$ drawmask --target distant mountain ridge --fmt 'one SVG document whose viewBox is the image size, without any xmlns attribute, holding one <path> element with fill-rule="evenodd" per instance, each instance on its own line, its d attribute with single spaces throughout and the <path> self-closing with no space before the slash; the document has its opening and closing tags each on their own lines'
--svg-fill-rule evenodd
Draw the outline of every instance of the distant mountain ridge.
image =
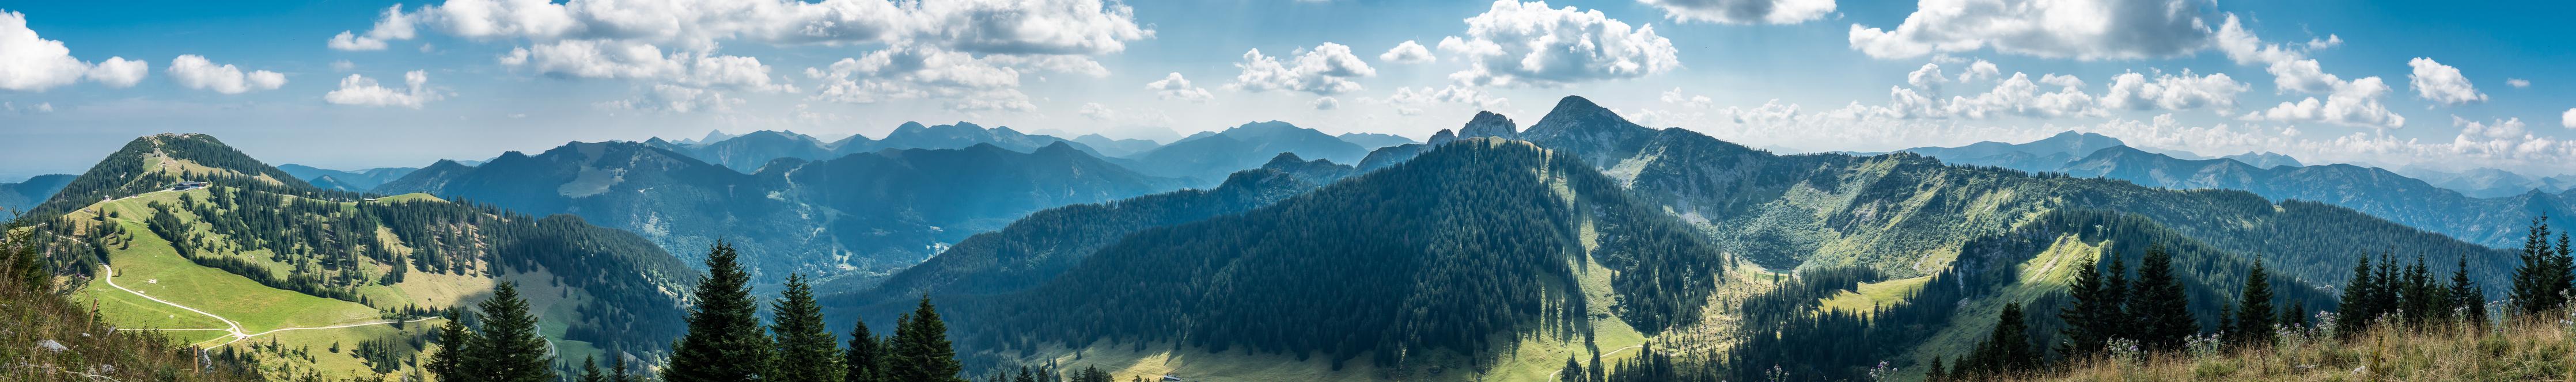
<svg viewBox="0 0 2576 382">
<path fill-rule="evenodd" d="M 18 213 L 32 208 L 48 199 L 68 185 L 75 179 L 77 175 L 61 174 L 35 176 L 18 183 L 0 183 L 0 222 L 15 218 Z"/>
<path fill-rule="evenodd" d="M 872 139 L 862 135 L 853 135 L 839 140 L 827 142 L 812 136 L 786 131 L 760 130 L 736 136 L 713 131 L 704 139 L 676 141 L 653 137 L 643 143 L 745 173 L 757 172 L 760 167 L 778 159 L 826 160 L 853 154 L 871 153 L 891 149 L 953 149 L 988 144 L 1018 152 L 1028 152 L 1059 142 L 1068 143 L 1078 151 L 1102 157 L 1101 152 L 1081 142 L 1051 136 L 1025 134 L 1007 127 L 986 127 L 966 122 L 933 126 L 926 126 L 917 122 L 906 122 L 887 134 L 883 139 Z"/>
<path fill-rule="evenodd" d="M 1080 151 L 1072 142 L 1053 142 L 1025 153 L 982 142 L 957 149 L 890 149 L 823 160 L 776 158 L 757 166 L 757 172 L 743 173 L 645 142 L 575 142 L 534 155 L 511 152 L 475 168 L 442 161 L 375 191 L 381 193 L 419 192 L 486 203 L 531 213 L 572 213 L 600 225 L 633 231 L 677 253 L 728 238 L 745 254 L 743 262 L 764 280 L 777 280 L 794 271 L 828 282 L 860 282 L 912 264 L 974 233 L 997 229 L 1030 212 L 1067 204 L 1101 202 L 1181 188 L 1181 180 L 1144 176 Z M 756 139 L 757 132 L 733 140 Z"/>
<path fill-rule="evenodd" d="M 298 178 L 327 189 L 358 192 L 370 190 L 386 182 L 398 179 L 418 169 L 406 167 L 373 168 L 353 171 L 330 170 L 295 164 L 277 165 L 278 169 Z M 327 176 L 331 184 L 327 185 L 321 184 Z"/>
<path fill-rule="evenodd" d="M 1366 156 L 1368 151 L 1360 146 L 1322 132 L 1278 121 L 1248 123 L 1216 132 L 1205 132 L 1126 158 L 1138 172 L 1160 176 L 1189 178 L 1207 182 L 1217 181 L 1236 171 L 1257 168 L 1280 153 L 1293 153 L 1302 158 L 1329 160 L 1335 163 L 1356 163 Z"/>
<path fill-rule="evenodd" d="M 2493 247 L 2518 245 L 2522 226 L 2505 221 L 2526 221 L 2544 214 L 2562 216 L 2576 207 L 2567 191 L 2537 192 L 2527 189 L 2517 193 L 2478 197 L 2379 168 L 2342 164 L 2301 166 L 2295 159 L 2274 153 L 2252 153 L 2219 159 L 2184 159 L 2122 145 L 2116 139 L 2070 132 L 2027 144 L 1981 143 L 1959 148 L 1921 148 L 1904 150 L 1936 157 L 1944 162 L 2005 167 L 2025 171 L 2062 173 L 2075 176 L 2117 179 L 2147 186 L 2180 189 L 2223 189 L 2248 191 L 2275 201 L 2293 199 L 2317 201 L 2349 208 L 2406 225 Z M 2069 137 L 2094 137 L 2091 144 L 2068 145 Z M 2504 177 L 2511 174 L 2494 170 L 2490 176 Z M 2092 149 L 2071 158 L 2066 154 Z"/>
</svg>

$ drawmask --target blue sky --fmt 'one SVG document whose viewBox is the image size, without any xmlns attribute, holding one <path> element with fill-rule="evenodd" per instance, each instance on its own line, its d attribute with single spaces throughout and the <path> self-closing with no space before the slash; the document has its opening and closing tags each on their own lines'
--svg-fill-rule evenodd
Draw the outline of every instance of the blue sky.
<svg viewBox="0 0 2576 382">
<path fill-rule="evenodd" d="M 2492 167 L 2537 174 L 2576 172 L 2574 50 L 2565 48 L 2559 19 L 2576 11 L 2565 2 L 2069 0 L 1619 0 L 1559 2 L 1210 0 L 1204 1 L 972 0 L 896 3 L 874 0 L 695 0 L 595 1 L 455 0 L 405 3 L 366 1 L 178 2 L 0 2 L 0 179 L 82 170 L 132 137 L 163 132 L 209 132 L 267 161 L 344 168 L 423 165 L 438 158 L 482 159 L 506 150 L 539 150 L 566 142 L 782 129 L 820 135 L 880 135 L 904 121 L 969 121 L 1033 131 L 1162 138 L 1274 118 L 1330 132 L 1384 132 L 1421 138 L 1489 108 L 1530 124 L 1562 96 L 1583 95 L 1647 125 L 1684 127 L 1750 145 L 1808 150 L 1864 150 L 2034 139 L 2069 129 L 2109 134 L 2136 145 L 2217 155 L 2276 150 L 2309 161 L 2441 168 Z M 1421 46 L 1418 56 L 1390 52 L 1408 40 Z"/>
</svg>

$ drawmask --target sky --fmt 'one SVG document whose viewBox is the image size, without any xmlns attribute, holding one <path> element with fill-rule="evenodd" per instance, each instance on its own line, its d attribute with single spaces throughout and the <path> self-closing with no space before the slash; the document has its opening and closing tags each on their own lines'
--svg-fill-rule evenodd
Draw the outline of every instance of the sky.
<svg viewBox="0 0 2576 382">
<path fill-rule="evenodd" d="M 2213 156 L 2270 150 L 2307 161 L 2450 170 L 2486 167 L 2544 176 L 2576 172 L 2576 52 L 2565 45 L 2563 23 L 2576 4 L 2548 1 L 2443 2 L 2358 0 L 2197 1 L 2193 0 L 1618 0 L 1537 2 L 1308 0 L 568 0 L 75 2 L 0 0 L 0 182 L 46 173 L 78 173 L 134 137 L 165 132 L 207 132 L 265 161 L 345 169 L 425 165 L 437 159 L 476 159 L 582 141 L 701 137 L 709 131 L 787 130 L 821 136 L 882 135 L 905 121 L 974 123 L 1056 134 L 1166 139 L 1255 121 L 1280 120 L 1330 133 L 1373 132 L 1423 138 L 1488 109 L 1533 124 L 1562 96 L 1583 96 L 1648 126 L 1686 128 L 1738 143 L 1787 151 L 1860 151 L 2032 140 L 2069 130 L 2102 133 L 2144 147 Z"/>
</svg>

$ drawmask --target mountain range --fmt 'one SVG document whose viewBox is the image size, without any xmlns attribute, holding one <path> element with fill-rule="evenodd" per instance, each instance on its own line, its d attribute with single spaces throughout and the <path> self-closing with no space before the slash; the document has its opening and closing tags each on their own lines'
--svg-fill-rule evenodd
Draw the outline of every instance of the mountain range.
<svg viewBox="0 0 2576 382">
<path fill-rule="evenodd" d="M 2116 179 L 2147 186 L 2180 189 L 2222 189 L 2247 191 L 2275 201 L 2306 200 L 2341 206 L 2406 225 L 2492 247 L 2519 246 L 2525 223 L 2545 214 L 2563 216 L 2575 206 L 2576 192 L 2527 190 L 2516 194 L 2488 197 L 2473 196 L 2380 168 L 2341 164 L 2302 166 L 2285 156 L 2253 154 L 2222 159 L 2189 160 L 2137 149 L 2100 135 L 2069 132 L 2026 144 L 1981 143 L 1958 148 L 1925 148 L 1904 150 L 1938 158 L 1949 163 L 2004 167 L 2026 171 L 2060 173 L 2074 176 Z M 2495 176 L 2512 175 L 2498 171 L 2485 173 Z"/>
<path fill-rule="evenodd" d="M 321 188 L 344 191 L 361 192 L 373 189 L 385 183 L 402 177 L 419 169 L 406 167 L 375 168 L 351 171 L 331 170 L 295 164 L 284 164 L 276 167 L 290 175 Z"/>
<path fill-rule="evenodd" d="M 264 361 L 270 376 L 322 375 L 372 378 L 418 370 L 409 358 L 425 349 L 404 344 L 429 332 L 443 312 L 487 297 L 496 283 L 508 282 L 547 296 L 534 304 L 559 354 L 654 359 L 681 330 L 682 296 L 672 294 L 697 273 L 652 243 L 628 232 L 591 226 L 572 216 L 535 216 L 417 195 L 378 197 L 313 187 L 202 134 L 162 134 L 135 139 L 37 208 L 45 252 L 79 288 L 75 298 L 92 302 L 99 315 L 128 327 L 194 330 L 170 334 L 172 339 L 212 346 L 252 340 L 273 346 L 244 347 Z M 287 356 L 304 348 L 362 349 L 328 357 Z"/>
<path fill-rule="evenodd" d="M 18 213 L 33 208 L 64 188 L 74 180 L 76 176 L 64 174 L 34 176 L 24 181 L 15 183 L 0 183 L 0 220 L 14 219 Z"/>
<path fill-rule="evenodd" d="M 730 240 L 746 254 L 742 260 L 762 280 L 777 280 L 791 272 L 830 282 L 861 282 L 913 264 L 970 235 L 998 228 L 1027 213 L 1060 205 L 1106 201 L 1181 188 L 1182 181 L 1138 174 L 1080 151 L 1070 142 L 1055 142 L 1025 153 L 982 142 L 959 149 L 893 149 L 811 161 L 793 157 L 773 159 L 752 173 L 742 173 L 644 142 L 576 142 L 533 155 L 511 152 L 477 167 L 442 161 L 373 191 L 380 194 L 425 193 L 535 214 L 573 214 L 600 225 L 633 231 L 678 253 L 708 246 L 718 240 Z M 773 134 L 753 133 L 724 142 L 735 142 Z"/>
</svg>

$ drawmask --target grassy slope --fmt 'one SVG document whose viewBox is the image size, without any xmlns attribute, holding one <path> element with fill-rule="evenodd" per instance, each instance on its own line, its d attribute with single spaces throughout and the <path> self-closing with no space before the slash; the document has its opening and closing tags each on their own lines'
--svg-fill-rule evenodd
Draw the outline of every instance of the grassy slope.
<svg viewBox="0 0 2576 382">
<path fill-rule="evenodd" d="M 111 246 L 110 264 L 117 269 L 116 284 L 169 301 L 217 314 L 240 323 L 246 332 L 254 334 L 280 328 L 333 326 L 381 320 L 378 310 L 360 304 L 270 288 L 248 278 L 196 264 L 178 255 L 167 240 L 151 232 L 145 220 L 153 215 L 149 203 L 176 204 L 183 193 L 201 200 L 210 197 L 208 188 L 182 192 L 159 192 L 94 205 L 72 214 L 76 221 L 93 222 L 102 212 L 112 216 L 105 223 L 120 225 L 131 237 L 129 246 Z M 434 320 L 405 325 L 404 331 L 384 326 L 288 331 L 255 338 L 244 343 L 276 340 L 286 348 L 310 348 L 314 362 L 270 360 L 273 367 L 339 377 L 374 375 L 365 364 L 346 353 L 333 354 L 325 349 L 335 342 L 349 348 L 368 339 L 422 332 L 444 321 Z M 411 272 L 401 284 L 360 287 L 360 293 L 385 308 L 412 305 L 438 309 L 487 297 L 495 279 L 477 276 Z M 224 328 L 224 324 L 209 317 L 145 299 L 108 286 L 103 279 L 95 279 L 74 297 L 80 301 L 96 301 L 108 321 L 131 327 L 163 329 Z M 546 336 L 560 338 L 571 320 L 580 319 L 572 306 L 591 298 L 585 293 L 565 290 L 547 273 L 503 275 L 502 279 L 528 286 L 533 309 L 541 314 Z M 208 250 L 210 254 L 262 261 L 278 272 L 293 270 L 293 265 L 269 260 L 265 250 L 234 252 Z M 170 337 L 210 346 L 226 335 L 218 331 L 169 331 Z M 572 359 L 604 353 L 598 348 L 579 341 L 557 341 L 558 351 Z M 383 198 L 376 202 L 437 199 L 426 195 L 414 194 Z M 199 222 L 193 212 L 173 211 L 182 221 Z M 200 224 L 192 229 L 202 235 L 223 239 Z M 394 244 L 390 231 L 379 231 L 379 237 Z M 406 255 L 411 249 L 397 246 L 392 249 Z M 392 265 L 373 264 L 380 272 Z"/>
<path fill-rule="evenodd" d="M 2102 360 L 2076 365 L 2066 371 L 2042 376 L 2025 376 L 2030 380 L 2067 381 L 2174 380 L 2313 381 L 2565 381 L 2576 376 L 2576 328 L 2556 319 L 2522 320 L 2500 329 L 2491 326 L 2486 332 L 2458 327 L 2419 330 L 2383 324 L 2364 334 L 2341 340 L 2322 335 L 2292 335 L 2265 347 L 2251 347 L 2223 354 L 2200 355 L 2178 354 L 2143 360 Z"/>
<path fill-rule="evenodd" d="M 1905 357 L 1927 363 L 1936 355 L 1956 355 L 1969 353 L 1970 348 L 1990 335 L 1994 326 L 1993 318 L 1999 315 L 2005 303 L 2014 302 L 2027 303 L 2049 294 L 2063 291 L 2076 274 L 2076 265 L 2097 259 L 2110 243 L 2086 243 L 2069 234 L 2061 237 L 2048 249 L 2018 266 L 2023 281 L 2006 287 L 1993 297 L 1975 299 L 1962 306 L 1951 318 L 1952 323 L 1914 349 Z M 2048 315 L 2056 312 L 2025 312 L 2029 315 Z M 1919 377 L 1921 369 L 1902 371 Z"/>
</svg>

